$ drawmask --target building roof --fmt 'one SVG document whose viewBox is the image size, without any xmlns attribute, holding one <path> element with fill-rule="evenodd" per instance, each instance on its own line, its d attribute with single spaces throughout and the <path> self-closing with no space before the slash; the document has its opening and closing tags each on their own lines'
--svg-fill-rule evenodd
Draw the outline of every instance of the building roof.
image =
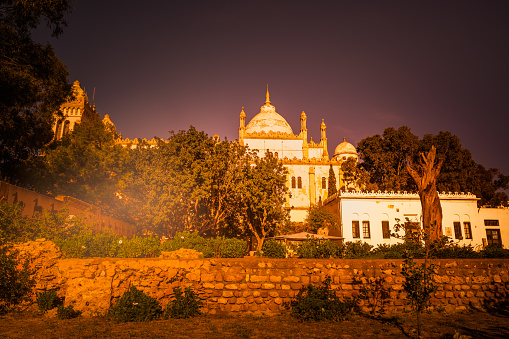
<svg viewBox="0 0 509 339">
<path fill-rule="evenodd" d="M 334 156 L 343 155 L 357 155 L 357 152 L 354 146 L 346 141 L 346 138 L 343 138 L 343 142 L 339 144 L 336 148 L 334 152 Z"/>
<path fill-rule="evenodd" d="M 266 100 L 265 104 L 260 108 L 260 112 L 250 121 L 246 127 L 246 133 L 263 132 L 267 133 L 272 132 L 280 132 L 289 134 L 293 134 L 292 128 L 282 116 L 276 112 L 275 108 L 270 102 L 268 87 L 267 86 Z"/>
</svg>

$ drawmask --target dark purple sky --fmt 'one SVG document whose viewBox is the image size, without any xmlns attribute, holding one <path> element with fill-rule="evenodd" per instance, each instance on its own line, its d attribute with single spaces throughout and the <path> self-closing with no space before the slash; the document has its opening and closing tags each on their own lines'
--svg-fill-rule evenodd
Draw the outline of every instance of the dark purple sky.
<svg viewBox="0 0 509 339">
<path fill-rule="evenodd" d="M 298 135 L 300 111 L 304 110 L 308 117 L 308 134 L 319 141 L 321 118 L 325 119 L 330 155 L 345 136 L 354 145 L 363 138 L 382 133 L 385 128 L 408 125 L 416 135 L 449 131 L 461 138 L 463 146 L 471 150 L 475 160 L 487 167 L 496 167 L 509 174 L 508 140 L 509 86 L 509 1 L 180 1 L 116 1 L 74 0 L 75 11 L 69 17 L 69 26 L 58 40 L 50 40 L 60 58 L 70 69 L 70 81 L 79 80 L 91 97 L 95 86 L 95 102 L 100 115 L 109 114 L 123 137 L 167 138 L 170 130 L 188 129 L 190 125 L 211 135 L 218 134 L 231 140 L 238 138 L 239 112 L 244 105 L 248 122 L 265 102 L 265 87 L 268 82 L 272 103 Z"/>
</svg>

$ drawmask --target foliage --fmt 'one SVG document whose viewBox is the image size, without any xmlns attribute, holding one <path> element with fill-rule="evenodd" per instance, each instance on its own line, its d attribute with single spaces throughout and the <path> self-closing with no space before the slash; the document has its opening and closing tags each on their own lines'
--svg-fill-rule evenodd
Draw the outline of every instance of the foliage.
<svg viewBox="0 0 509 339">
<path fill-rule="evenodd" d="M 108 310 L 107 316 L 113 320 L 119 322 L 142 321 L 148 321 L 158 319 L 162 313 L 162 309 L 158 301 L 139 290 L 136 287 L 132 286 L 129 290 L 125 292 L 115 305 Z"/>
<path fill-rule="evenodd" d="M 203 304 L 199 297 L 196 295 L 191 287 L 186 287 L 184 293 L 182 291 L 180 287 L 173 288 L 174 298 L 176 298 L 169 303 L 165 312 L 165 318 L 179 318 L 177 319 L 193 317 L 201 314 L 200 308 Z"/>
<path fill-rule="evenodd" d="M 320 287 L 310 284 L 301 288 L 294 300 L 284 304 L 285 308 L 290 309 L 292 316 L 300 320 L 309 321 L 309 320 L 318 321 L 324 320 L 335 321 L 343 321 L 351 314 L 357 302 L 357 298 L 346 298 L 342 300 L 336 295 L 336 291 L 331 289 L 331 277 L 327 276 Z"/>
<path fill-rule="evenodd" d="M 79 317 L 82 313 L 81 311 L 74 310 L 73 305 L 68 305 L 66 308 L 63 304 L 58 306 L 57 311 L 57 318 L 62 320 L 66 319 L 70 319 Z"/>
<path fill-rule="evenodd" d="M 205 258 L 217 257 L 230 258 L 236 258 L 243 257 L 246 251 L 247 243 L 242 240 L 233 238 L 229 239 L 224 237 L 208 238 L 204 238 L 199 235 L 198 232 L 191 232 L 186 231 L 182 232 L 177 232 L 174 237 L 161 244 L 161 251 L 174 251 L 180 249 L 180 248 L 193 249 L 197 251 L 202 252 Z"/>
<path fill-rule="evenodd" d="M 284 208 L 285 196 L 288 190 L 286 186 L 286 175 L 287 171 L 279 160 L 268 151 L 263 158 L 254 157 L 254 165 L 243 167 L 243 179 L 237 187 L 239 195 L 240 204 L 238 212 L 238 219 L 243 221 L 239 224 L 247 226 L 242 232 L 245 236 L 256 238 L 256 245 L 255 250 L 261 250 L 266 237 L 274 235 L 276 230 L 287 222 L 290 213 Z"/>
<path fill-rule="evenodd" d="M 328 181 L 328 197 L 330 197 L 335 194 L 337 193 L 337 185 L 335 173 L 333 167 L 331 163 L 330 165 Z"/>
<path fill-rule="evenodd" d="M 370 182 L 370 176 L 368 172 L 359 164 L 358 164 L 356 158 L 350 157 L 341 164 L 341 170 L 343 173 L 343 178 L 345 185 L 340 188 L 346 191 L 353 190 L 357 189 L 370 191 L 378 189 L 378 185 L 374 182 Z"/>
<path fill-rule="evenodd" d="M 0 176 L 16 183 L 22 178 L 25 161 L 33 159 L 38 153 L 53 137 L 52 131 L 53 115 L 71 92 L 71 87 L 67 80 L 68 72 L 65 66 L 57 57 L 49 44 L 45 45 L 34 42 L 31 37 L 32 32 L 43 20 L 52 31 L 53 36 L 58 36 L 66 24 L 64 17 L 72 9 L 70 0 L 56 0 L 35 2 L 14 0 L 0 2 Z"/>
<path fill-rule="evenodd" d="M 103 123 L 97 115 L 91 119 L 82 120 L 74 129 L 61 140 L 46 147 L 44 151 L 45 156 L 40 158 L 38 163 L 33 165 L 30 183 L 36 190 L 54 195 L 63 195 L 70 196 L 101 207 L 103 213 L 122 219 L 128 219 L 127 207 L 124 201 L 117 193 L 123 187 L 125 179 L 130 173 L 128 162 L 130 150 L 116 143 L 117 134 L 110 124 Z"/>
<path fill-rule="evenodd" d="M 12 247 L 4 243 L 0 242 L 0 314 L 6 313 L 24 301 L 29 300 L 35 281 L 32 277 L 33 271 L 30 266 L 30 258 L 18 258 L 18 252 L 13 249 Z"/>
<path fill-rule="evenodd" d="M 237 236 L 236 230 L 229 227 L 229 222 L 236 214 L 238 202 L 238 192 L 236 188 L 242 180 L 242 169 L 249 165 L 250 156 L 245 147 L 236 142 L 221 141 L 195 129 L 192 125 L 188 131 L 171 132 L 167 142 L 159 140 L 157 147 L 151 148 L 142 145 L 131 151 L 130 166 L 133 174 L 126 178 L 125 185 L 121 192 L 127 199 L 133 219 L 138 220 L 142 227 L 158 234 L 169 233 L 169 229 L 180 231 L 197 231 L 201 234 Z"/>
<path fill-rule="evenodd" d="M 509 176 L 504 175 L 497 169 L 486 169 L 473 160 L 470 151 L 462 147 L 460 139 L 449 132 L 440 132 L 436 135 L 427 134 L 421 140 L 411 132 L 408 127 L 404 126 L 397 130 L 393 128 L 386 128 L 382 135 L 375 135 L 364 139 L 359 142 L 357 148 L 361 162 L 360 167 L 366 170 L 370 176 L 369 182 L 377 185 L 380 190 L 397 191 L 415 191 L 416 187 L 409 175 L 404 169 L 408 160 L 415 162 L 420 151 L 426 154 L 434 145 L 437 150 L 437 156 L 444 160 L 437 181 L 437 189 L 441 192 L 471 192 L 481 199 L 478 203 L 479 206 L 490 206 L 497 207 L 501 205 L 508 206 L 508 199 L 506 192 L 500 191 L 508 188 Z"/>
<path fill-rule="evenodd" d="M 158 257 L 160 254 L 160 241 L 158 237 L 154 236 L 149 236 L 141 237 L 135 236 L 129 239 L 126 237 L 124 237 L 115 243 L 116 251 L 116 256 L 120 258 L 149 258 Z"/>
<path fill-rule="evenodd" d="M 405 278 L 403 285 L 404 290 L 407 292 L 407 298 L 411 305 L 413 311 L 417 314 L 418 334 L 420 337 L 420 315 L 428 306 L 431 298 L 438 288 L 434 281 L 434 277 L 436 265 L 427 263 L 427 257 L 422 264 L 416 264 L 410 254 L 404 261 L 402 269 L 402 274 Z"/>
<path fill-rule="evenodd" d="M 219 257 L 224 258 L 239 258 L 243 257 L 246 252 L 247 247 L 247 243 L 241 239 L 232 238 L 226 239 L 224 238 L 220 240 L 218 250 L 219 248 Z"/>
<path fill-rule="evenodd" d="M 320 228 L 336 229 L 339 228 L 340 221 L 338 216 L 323 206 L 314 205 L 309 208 L 308 213 L 306 220 L 309 226 L 308 230 L 315 232 Z"/>
<path fill-rule="evenodd" d="M 359 299 L 364 300 L 366 306 L 369 310 L 370 315 L 373 316 L 376 314 L 385 314 L 385 307 L 387 302 L 390 297 L 389 289 L 386 286 L 382 277 L 378 276 L 377 277 L 369 278 L 367 284 L 363 284 L 360 288 Z"/>
<path fill-rule="evenodd" d="M 497 246 L 486 246 L 485 250 L 480 251 L 480 256 L 483 258 L 509 258 L 509 249 L 505 249 Z"/>
<path fill-rule="evenodd" d="M 319 259 L 338 258 L 342 258 L 342 246 L 338 245 L 330 240 L 322 240 L 311 237 L 304 241 L 297 247 L 296 251 L 299 257 L 309 259 Z"/>
<path fill-rule="evenodd" d="M 343 255 L 343 257 L 348 259 L 359 258 L 363 258 L 368 257 L 373 247 L 373 246 L 367 243 L 359 241 L 355 241 L 357 242 L 347 242 L 344 246 L 343 251 L 342 249 Z"/>
<path fill-rule="evenodd" d="M 49 290 L 51 291 L 38 292 L 36 295 L 36 301 L 39 309 L 45 312 L 46 311 L 50 310 L 62 304 L 62 300 L 58 297 L 55 290 Z"/>
<path fill-rule="evenodd" d="M 272 258 L 285 258 L 286 256 L 286 245 L 278 241 L 272 239 L 268 239 L 270 240 L 265 241 L 262 247 L 263 254 L 265 257 Z"/>
</svg>

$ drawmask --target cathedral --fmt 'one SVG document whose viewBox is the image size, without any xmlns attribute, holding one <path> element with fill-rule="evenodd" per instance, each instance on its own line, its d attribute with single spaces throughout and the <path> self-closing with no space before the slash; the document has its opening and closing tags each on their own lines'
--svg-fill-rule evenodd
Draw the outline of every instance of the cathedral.
<svg viewBox="0 0 509 339">
<path fill-rule="evenodd" d="M 270 100 L 269 92 L 267 87 L 265 102 L 258 113 L 246 124 L 246 113 L 243 107 L 240 113 L 239 143 L 255 151 L 262 157 L 268 152 L 279 159 L 288 171 L 286 183 L 289 191 L 286 197 L 285 206 L 290 212 L 291 221 L 298 222 L 305 221 L 310 206 L 318 204 L 323 206 L 339 216 L 340 224 L 339 235 L 346 241 L 362 241 L 375 246 L 382 244 L 390 245 L 402 241 L 391 236 L 391 231 L 396 221 L 419 223 L 423 222 L 420 200 L 418 194 L 405 192 L 366 192 L 358 190 L 344 191 L 345 184 L 341 170 L 341 164 L 349 158 L 358 159 L 358 155 L 354 146 L 345 140 L 336 147 L 331 157 L 329 154 L 326 133 L 326 126 L 323 118 L 320 128 L 320 142 L 308 141 L 307 117 L 304 111 L 300 115 L 300 130 L 297 135 L 282 115 L 277 113 Z M 478 249 L 487 245 L 508 246 L 509 222 L 509 208 L 477 208 L 477 197 L 471 193 L 441 192 L 439 195 L 443 212 L 443 234 L 461 245 L 471 245 Z M 71 132 L 79 121 L 99 117 L 94 104 L 90 104 L 86 92 L 81 89 L 79 81 L 75 81 L 73 87 L 75 98 L 71 101 L 64 103 L 61 108 L 64 116 L 56 116 L 53 128 L 56 140 Z M 135 148 L 142 140 L 154 148 L 156 140 L 122 139 L 120 134 L 118 143 L 127 147 Z M 329 179 L 329 171 L 332 166 L 340 191 L 332 196 L 328 197 Z M 106 124 L 114 125 L 107 113 L 102 121 Z"/>
<path fill-rule="evenodd" d="M 326 126 L 323 119 L 320 127 L 321 131 L 320 143 L 316 143 L 308 139 L 308 132 L 306 126 L 307 117 L 304 111 L 300 115 L 301 126 L 299 134 L 294 134 L 292 128 L 282 116 L 276 112 L 275 106 L 271 104 L 268 88 L 267 88 L 265 104 L 260 108 L 260 112 L 253 117 L 246 126 L 246 114 L 243 107 L 240 116 L 239 141 L 241 145 L 248 146 L 251 150 L 258 150 L 258 156 L 263 157 L 266 152 L 272 153 L 275 157 L 279 158 L 288 171 L 287 184 L 289 191 L 285 207 L 290 209 L 290 216 L 292 221 L 301 222 L 305 220 L 309 207 L 327 199 L 329 171 L 331 164 L 340 187 L 344 186 L 341 172 L 341 163 L 351 157 L 357 159 L 356 148 L 345 140 L 336 147 L 333 155 L 329 158 L 326 133 Z"/>
</svg>

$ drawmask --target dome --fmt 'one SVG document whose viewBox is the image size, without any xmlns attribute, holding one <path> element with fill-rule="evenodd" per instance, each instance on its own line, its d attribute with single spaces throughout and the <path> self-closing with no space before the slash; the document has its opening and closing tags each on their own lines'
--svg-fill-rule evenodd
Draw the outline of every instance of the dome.
<svg viewBox="0 0 509 339">
<path fill-rule="evenodd" d="M 334 152 L 334 157 L 341 157 L 345 156 L 346 157 L 350 156 L 354 156 L 356 159 L 358 155 L 356 150 L 354 146 L 346 141 L 346 138 L 344 138 L 342 143 L 339 144 L 336 148 Z"/>
<path fill-rule="evenodd" d="M 250 121 L 246 127 L 246 133 L 263 132 L 267 133 L 270 132 L 279 132 L 289 134 L 293 134 L 292 128 L 282 116 L 276 112 L 275 107 L 271 105 L 269 96 L 268 85 L 267 87 L 266 100 L 265 104 L 260 108 L 260 112 Z"/>
</svg>

